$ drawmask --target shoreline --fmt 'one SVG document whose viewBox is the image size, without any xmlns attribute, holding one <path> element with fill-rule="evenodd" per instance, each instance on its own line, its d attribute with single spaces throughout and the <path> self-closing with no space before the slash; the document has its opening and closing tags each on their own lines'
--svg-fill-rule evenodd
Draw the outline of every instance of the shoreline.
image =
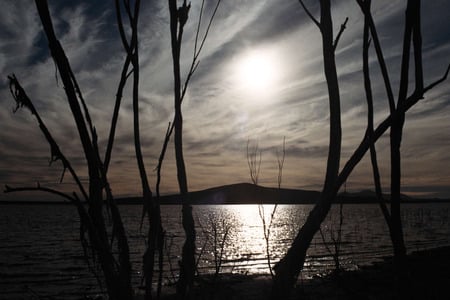
<svg viewBox="0 0 450 300">
<path fill-rule="evenodd" d="M 320 191 L 296 189 L 267 187 L 246 183 L 238 183 L 189 192 L 190 205 L 212 205 L 217 204 L 221 205 L 252 204 L 278 204 L 282 205 L 309 204 L 315 204 L 320 195 Z M 365 190 L 357 192 L 346 192 L 338 194 L 336 199 L 332 204 L 379 204 L 374 191 Z M 401 203 L 450 203 L 450 199 L 442 198 L 416 198 L 401 194 Z M 68 202 L 60 201 L 52 201 L 2 200 L 0 205 L 19 204 L 72 204 Z M 180 205 L 182 204 L 179 194 L 169 194 L 161 196 L 159 200 L 161 205 Z M 117 205 L 142 205 L 142 197 L 134 196 L 128 197 L 119 197 L 115 198 Z M 385 195 L 386 203 L 390 203 L 390 195 Z"/>
<path fill-rule="evenodd" d="M 360 267 L 358 270 L 344 271 L 314 277 L 310 279 L 299 279 L 289 299 L 321 299 L 325 300 L 354 299 L 450 299 L 450 245 L 426 250 L 414 251 L 407 255 L 405 267 L 402 271 L 403 279 L 396 275 L 392 257 L 386 257 L 383 261 Z M 194 299 L 227 300 L 260 300 L 267 299 L 270 294 L 271 286 L 271 278 L 269 274 L 250 275 L 226 273 L 220 275 L 216 278 L 212 275 L 202 275 L 197 278 L 194 290 Z M 161 300 L 169 300 L 176 299 L 175 288 L 164 286 Z M 144 299 L 141 294 L 136 299 Z"/>
</svg>

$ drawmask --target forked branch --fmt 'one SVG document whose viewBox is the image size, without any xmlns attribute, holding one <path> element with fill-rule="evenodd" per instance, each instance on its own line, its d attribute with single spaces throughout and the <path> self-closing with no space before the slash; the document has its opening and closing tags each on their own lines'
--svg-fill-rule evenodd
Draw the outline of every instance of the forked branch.
<svg viewBox="0 0 450 300">
<path fill-rule="evenodd" d="M 336 49 L 342 34 L 346 28 L 346 25 L 349 19 L 347 16 L 344 22 L 341 26 L 339 31 L 333 44 L 333 50 L 335 51 Z"/>
<path fill-rule="evenodd" d="M 69 161 L 60 149 L 57 143 L 53 137 L 34 106 L 31 100 L 28 96 L 25 91 L 20 84 L 14 74 L 8 76 L 9 81 L 9 85 L 10 91 L 13 97 L 16 102 L 16 107 L 14 111 L 16 112 L 19 108 L 24 107 L 28 108 L 30 111 L 36 118 L 40 129 L 50 146 L 51 155 L 50 159 L 50 163 L 61 160 L 64 169 L 60 181 L 64 180 L 63 179 L 64 171 L 68 169 L 79 189 L 86 201 L 90 200 L 87 193 L 78 176 Z"/>
</svg>

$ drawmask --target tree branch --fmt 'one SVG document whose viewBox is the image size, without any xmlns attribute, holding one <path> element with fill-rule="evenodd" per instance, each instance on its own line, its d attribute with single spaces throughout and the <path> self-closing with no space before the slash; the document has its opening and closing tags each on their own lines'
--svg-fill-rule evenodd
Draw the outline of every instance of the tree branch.
<svg viewBox="0 0 450 300">
<path fill-rule="evenodd" d="M 343 24 L 341 25 L 340 30 L 337 35 L 335 40 L 333 44 L 333 50 L 335 51 L 339 42 L 341 36 L 343 32 L 346 28 L 346 25 L 349 19 L 347 16 Z"/>
<path fill-rule="evenodd" d="M 50 146 L 51 156 L 50 163 L 59 160 L 62 162 L 64 170 L 68 169 L 86 201 L 89 201 L 89 198 L 80 180 L 72 166 L 69 161 L 62 152 L 59 147 L 57 143 L 53 137 L 34 106 L 31 100 L 28 96 L 25 91 L 20 84 L 14 74 L 8 76 L 10 91 L 17 104 L 15 111 L 24 106 L 30 110 L 30 111 L 36 118 L 40 129 Z"/>
<path fill-rule="evenodd" d="M 5 184 L 5 188 L 4 193 L 20 192 L 29 191 L 40 191 L 49 193 L 57 195 L 67 200 L 72 203 L 74 203 L 78 201 L 73 197 L 69 196 L 69 195 L 59 191 L 50 188 L 42 187 L 38 183 L 36 187 L 21 187 L 13 188 Z"/>
<path fill-rule="evenodd" d="M 371 1 L 369 0 L 361 1 L 363 0 L 356 0 L 360 7 L 363 13 L 367 19 L 368 24 L 374 45 L 378 61 L 381 71 L 385 86 L 388 99 L 389 107 L 391 115 L 395 110 L 395 101 L 391 84 L 385 61 L 380 42 L 378 36 L 376 28 L 370 11 L 370 7 Z"/>
<path fill-rule="evenodd" d="M 373 137 L 368 138 L 364 137 L 357 149 L 353 153 L 342 169 L 339 175 L 334 191 L 336 193 L 351 173 L 354 168 L 359 162 L 363 157 L 366 152 L 370 147 L 370 145 L 375 143 L 386 131 L 391 125 L 392 119 L 397 113 L 404 113 L 406 112 L 419 101 L 422 99 L 424 94 L 447 79 L 448 75 L 450 71 L 450 65 L 449 65 L 444 75 L 439 79 L 424 88 L 423 93 L 414 93 L 405 100 L 397 109 L 394 114 L 387 117 L 380 123 L 374 131 Z"/>
<path fill-rule="evenodd" d="M 373 136 L 374 132 L 373 118 L 374 114 L 373 103 L 373 98 L 370 75 L 369 64 L 369 48 L 370 44 L 369 33 L 369 16 L 365 14 L 364 22 L 363 45 L 363 68 L 364 86 L 366 94 L 367 106 L 368 106 L 367 123 L 366 135 L 369 139 Z M 390 215 L 383 197 L 379 169 L 377 159 L 377 155 L 376 151 L 375 144 L 371 144 L 370 147 L 370 155 L 373 173 L 374 182 L 376 194 L 379 204 L 381 210 L 387 224 L 390 227 L 391 220 Z"/>
<path fill-rule="evenodd" d="M 429 85 L 423 89 L 423 94 L 424 94 L 435 87 L 437 85 L 441 83 L 446 80 L 450 71 L 450 64 L 449 64 L 445 73 L 442 77 Z"/>
<path fill-rule="evenodd" d="M 303 1 L 301 0 L 299 0 L 299 2 L 303 8 L 306 13 L 310 18 L 316 25 L 320 30 L 321 26 L 321 25 L 317 19 L 316 19 L 305 5 Z"/>
</svg>

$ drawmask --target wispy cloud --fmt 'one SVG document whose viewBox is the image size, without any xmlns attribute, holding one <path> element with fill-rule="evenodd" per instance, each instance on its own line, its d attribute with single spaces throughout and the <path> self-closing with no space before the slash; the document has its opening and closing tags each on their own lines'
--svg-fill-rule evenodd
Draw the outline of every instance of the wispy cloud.
<svg viewBox="0 0 450 300">
<path fill-rule="evenodd" d="M 245 153 L 247 140 L 258 141 L 263 154 L 261 184 L 276 185 L 276 149 L 286 137 L 286 161 L 283 186 L 321 189 L 328 150 L 328 101 L 322 63 L 321 40 L 318 30 L 296 1 L 267 1 L 243 0 L 222 2 L 200 58 L 200 65 L 192 80 L 183 104 L 184 120 L 184 142 L 190 189 L 199 189 L 222 184 L 249 180 Z M 124 57 L 111 4 L 86 1 L 52 3 L 51 12 L 58 35 L 78 79 L 98 132 L 101 150 L 105 147 L 119 77 Z M 49 54 L 36 10 L 28 1 L 7 1 L 0 12 L 0 72 L 3 76 L 15 72 L 63 150 L 85 177 L 86 171 L 80 145 L 61 82 L 57 79 L 55 66 Z M 148 170 L 154 169 L 167 125 L 173 118 L 173 87 L 168 10 L 164 1 L 143 2 L 140 18 L 140 60 L 141 64 L 140 103 L 142 142 Z M 450 163 L 449 135 L 450 121 L 447 117 L 450 100 L 450 88 L 447 83 L 430 92 L 408 115 L 403 145 L 404 190 L 413 193 L 437 193 L 442 196 L 450 196 L 448 185 L 450 171 L 441 167 Z M 53 184 L 59 180 L 60 167 L 47 168 L 49 149 L 32 116 L 24 110 L 12 115 L 13 100 L 9 94 L 7 80 L 0 80 L 0 97 L 0 180 L 1 184 L 29 183 L 39 179 Z M 362 79 L 362 14 L 354 1 L 341 1 L 332 4 L 335 33 L 347 16 L 349 21 L 339 44 L 336 54 L 341 89 L 343 133 L 343 161 L 348 158 L 359 143 L 365 130 L 366 107 Z M 427 84 L 439 78 L 450 61 L 450 11 L 446 0 L 422 3 L 423 15 L 424 68 Z M 110 174 L 110 179 L 115 193 L 121 195 L 140 194 L 132 138 L 132 111 L 129 87 L 125 90 Z M 387 3 L 373 2 L 373 12 L 395 92 L 398 87 L 405 1 L 398 0 Z M 243 93 L 236 68 L 244 57 L 253 50 L 266 53 L 276 67 L 276 82 L 263 88 L 261 94 Z M 182 72 L 184 77 L 191 62 L 200 1 L 193 1 L 182 49 Z M 371 66 L 377 123 L 383 119 L 389 110 L 376 59 L 371 56 Z M 365 159 L 347 182 L 350 189 L 370 188 L 372 184 L 369 161 Z M 172 144 L 164 166 L 162 187 L 164 192 L 177 192 Z M 383 137 L 377 145 L 384 184 L 389 182 L 389 152 L 387 139 Z M 204 21 L 210 15 L 215 2 L 207 0 Z M 318 14 L 317 1 L 305 1 L 313 13 Z M 154 183 L 154 173 L 150 173 L 150 178 Z"/>
</svg>

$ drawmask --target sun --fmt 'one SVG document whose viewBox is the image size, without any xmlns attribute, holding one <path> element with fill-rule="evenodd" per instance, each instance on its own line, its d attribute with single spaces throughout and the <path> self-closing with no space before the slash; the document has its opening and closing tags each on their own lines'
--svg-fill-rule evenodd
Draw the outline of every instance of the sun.
<svg viewBox="0 0 450 300">
<path fill-rule="evenodd" d="M 235 66 L 235 76 L 236 82 L 240 90 L 245 93 L 257 95 L 266 95 L 275 89 L 277 83 L 278 71 L 277 61 L 274 56 L 274 54 L 268 51 L 260 50 L 254 50 L 246 53 L 237 60 Z"/>
</svg>

